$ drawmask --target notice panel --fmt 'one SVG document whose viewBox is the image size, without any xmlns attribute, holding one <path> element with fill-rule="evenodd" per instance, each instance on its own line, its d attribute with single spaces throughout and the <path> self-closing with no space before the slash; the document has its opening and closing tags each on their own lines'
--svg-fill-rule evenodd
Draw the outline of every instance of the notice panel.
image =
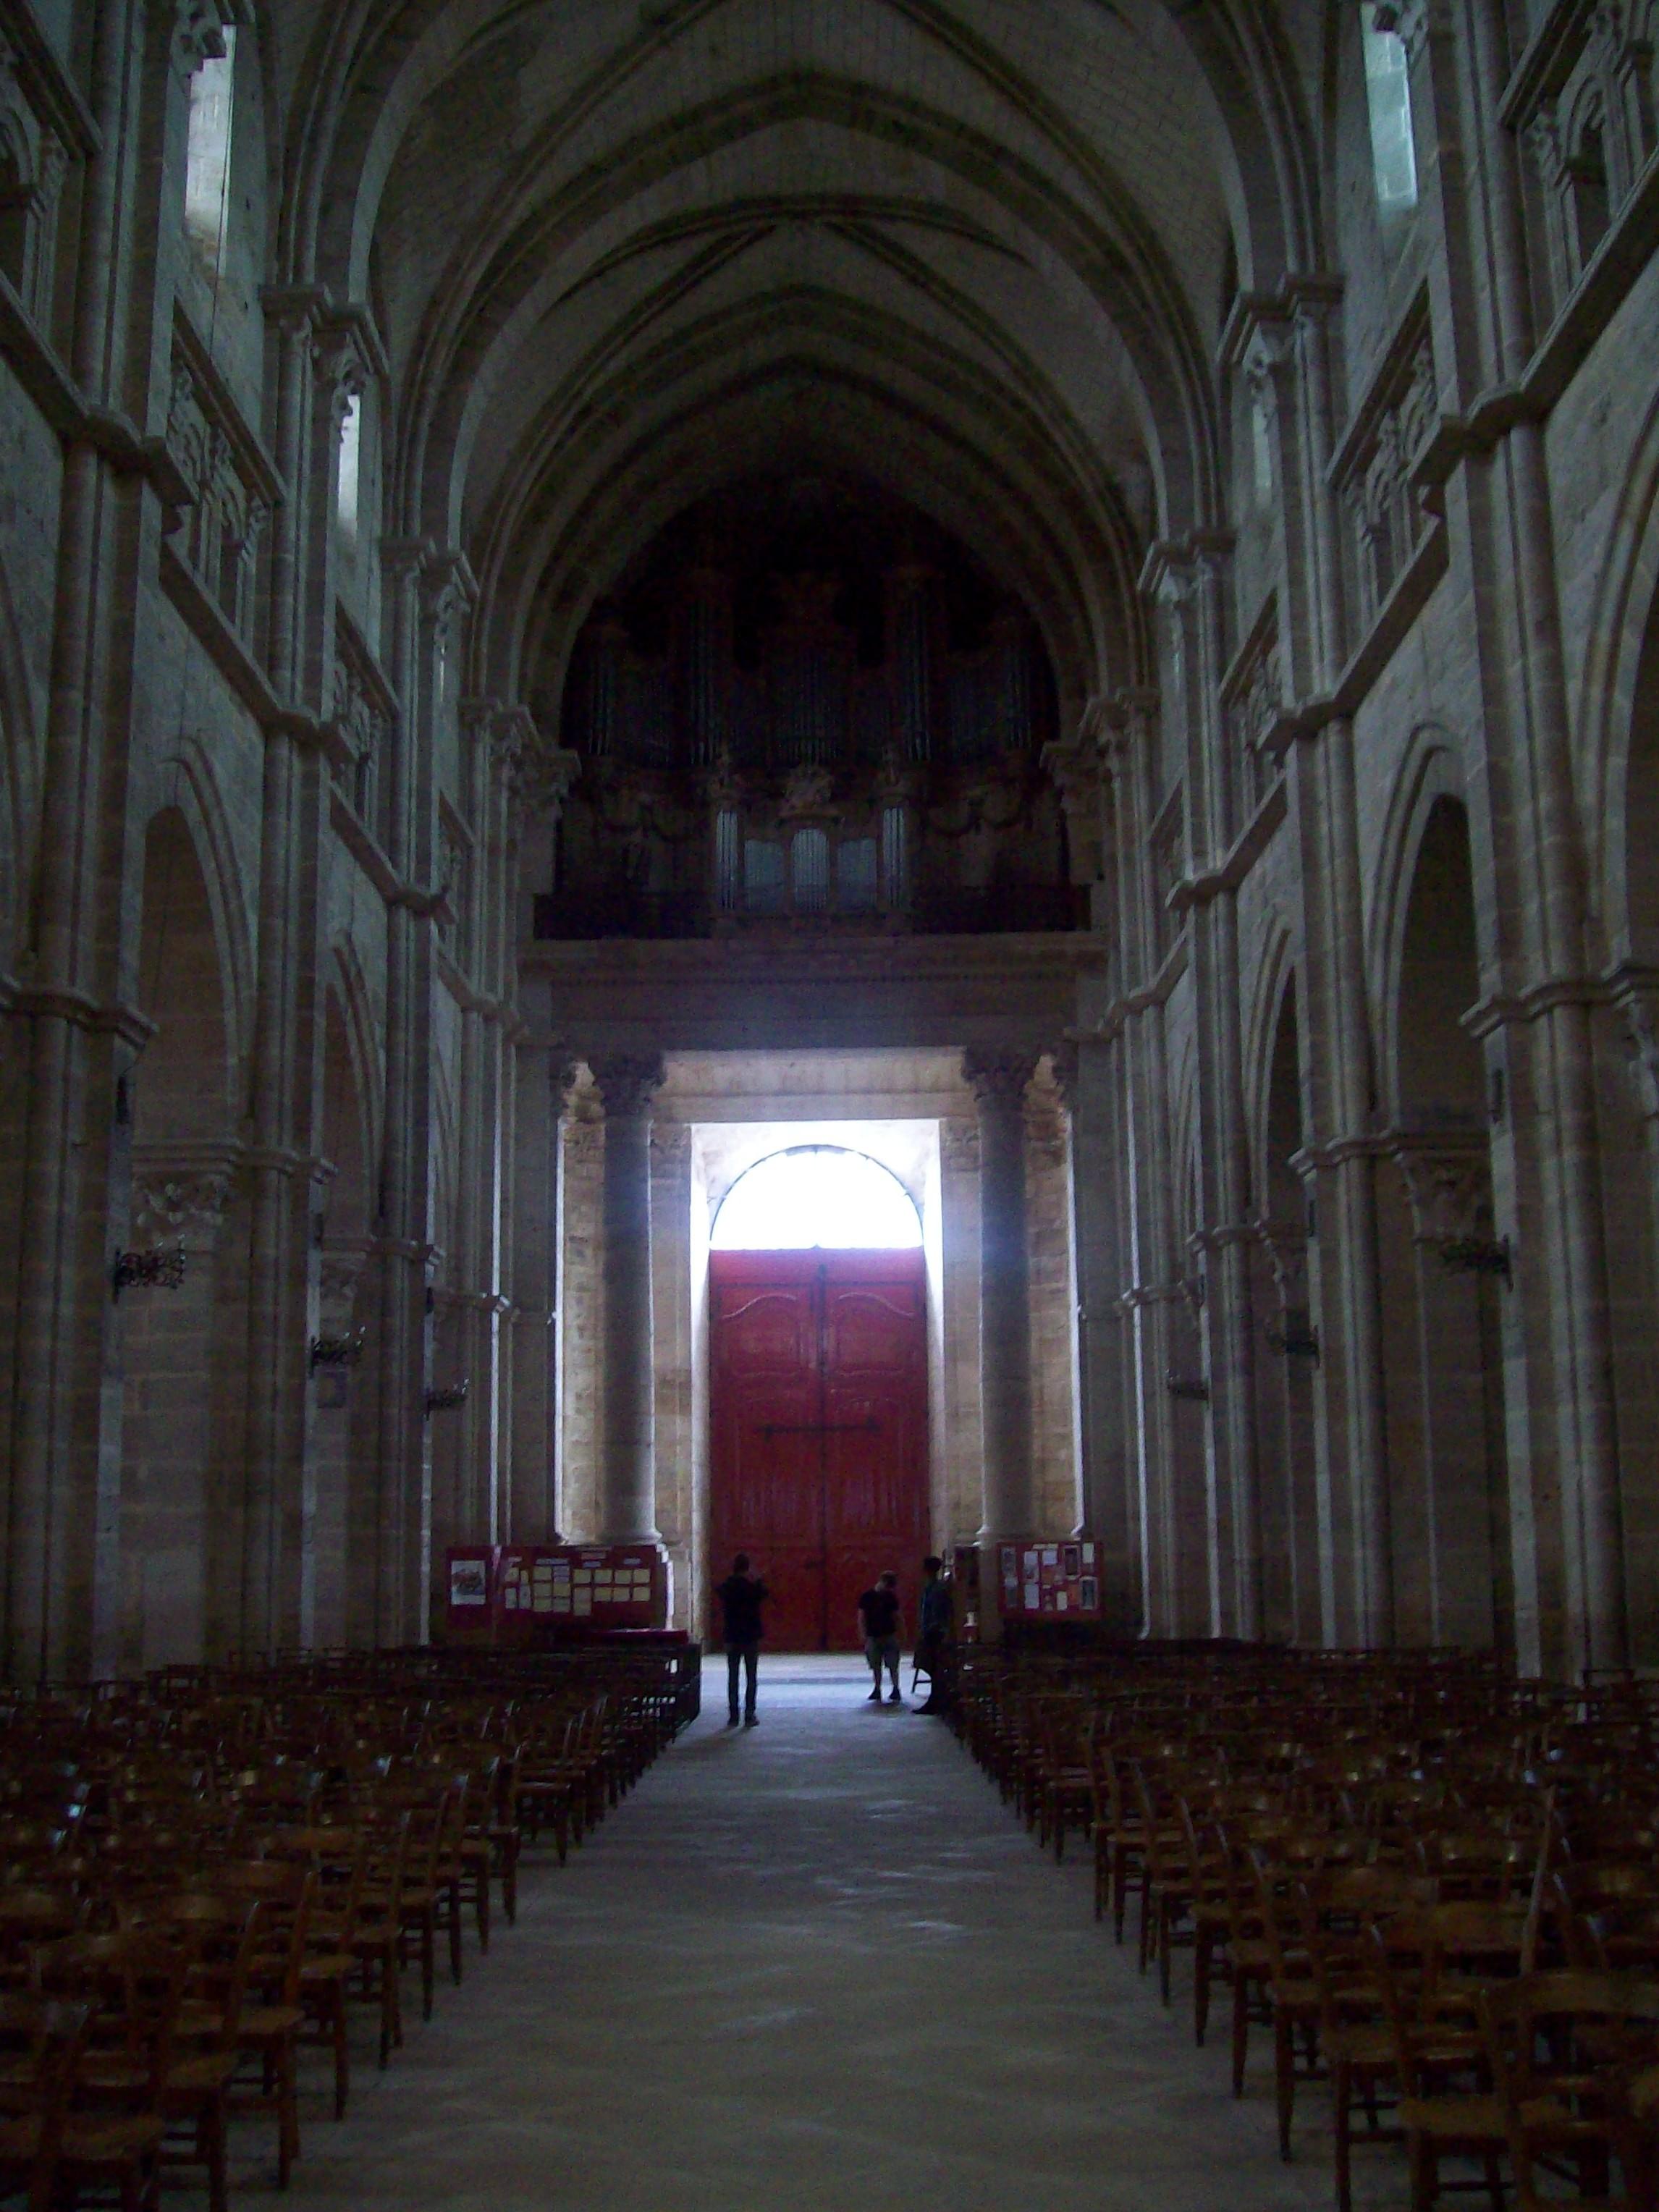
<svg viewBox="0 0 1659 2212">
<path fill-rule="evenodd" d="M 1002 1611 L 1005 1617 L 1097 1620 L 1101 1612 L 1097 1548 L 1094 1540 L 1081 1537 L 1045 1543 L 1025 1540 L 1000 1544 L 999 1563 Z"/>
</svg>

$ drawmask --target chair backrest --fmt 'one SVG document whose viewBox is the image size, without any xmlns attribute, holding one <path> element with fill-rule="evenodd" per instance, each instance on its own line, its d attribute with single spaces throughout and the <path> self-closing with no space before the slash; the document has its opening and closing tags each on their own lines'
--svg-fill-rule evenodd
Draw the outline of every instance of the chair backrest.
<svg viewBox="0 0 1659 2212">
<path fill-rule="evenodd" d="M 258 1949 L 251 1971 L 262 1987 L 275 1988 L 283 2004 L 298 2003 L 305 1951 L 318 1888 L 318 1875 L 309 1865 L 294 1861 L 265 1861 L 233 1864 L 216 1869 L 210 1880 L 216 1891 L 223 1895 L 262 1905 Z"/>
<path fill-rule="evenodd" d="M 1656 2099 L 1645 2088 L 1633 2094 L 1635 2082 L 1659 2072 L 1659 1984 L 1615 1975 L 1567 1970 L 1524 1975 L 1509 1984 L 1482 1985 L 1477 2001 L 1492 2082 L 1503 2101 L 1518 2205 L 1530 2212 L 1539 2206 L 1535 2172 L 1538 2153 L 1559 2141 L 1562 2115 L 1568 2113 L 1581 2154 L 1599 2136 L 1605 2154 L 1620 2157 L 1632 2212 L 1651 2212 L 1651 2161 L 1638 2136 L 1650 2120 Z"/>
<path fill-rule="evenodd" d="M 266 1908 L 263 1899 L 217 1894 L 209 1891 L 186 1891 L 155 1902 L 144 1924 L 175 1944 L 185 1960 L 187 1987 L 210 1997 L 220 2021 L 219 2047 L 224 2051 L 236 2048 L 242 2007 L 262 1938 Z"/>
<path fill-rule="evenodd" d="M 34 2148 L 27 2185 L 28 2212 L 49 2212 L 55 2198 L 64 2129 L 92 2012 L 88 2004 L 9 1996 L 0 1998 L 0 2049 L 10 2056 L 18 2069 L 28 2069 L 28 2086 L 22 2093 L 36 2124 Z M 20 2086 L 14 2073 L 14 2095 Z"/>
</svg>

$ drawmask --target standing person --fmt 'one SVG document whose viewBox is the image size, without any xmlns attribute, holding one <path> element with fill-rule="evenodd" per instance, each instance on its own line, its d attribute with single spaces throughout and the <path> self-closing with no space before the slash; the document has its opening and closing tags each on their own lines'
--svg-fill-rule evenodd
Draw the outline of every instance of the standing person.
<svg viewBox="0 0 1659 2212">
<path fill-rule="evenodd" d="M 950 1702 L 949 1685 L 945 1679 L 954 1621 L 953 1595 L 951 1583 L 943 1577 L 941 1558 L 930 1554 L 922 1562 L 924 1582 L 920 1602 L 916 1668 L 929 1677 L 929 1693 L 925 1702 L 914 1710 L 922 1712 L 937 1712 L 946 1709 Z"/>
<path fill-rule="evenodd" d="M 757 1682 L 758 1649 L 764 1632 L 762 1609 L 769 1595 L 764 1582 L 750 1576 L 749 1555 L 741 1553 L 734 1558 L 732 1573 L 715 1591 L 723 1608 L 723 1637 L 728 1664 L 728 1727 L 736 1727 L 739 1722 L 738 1686 L 740 1665 L 745 1676 L 743 1721 L 746 1728 L 757 1726 Z"/>
<path fill-rule="evenodd" d="M 873 1686 L 868 1701 L 880 1704 L 883 1667 L 889 1668 L 891 1682 L 889 1705 L 902 1705 L 899 1674 L 903 1623 L 896 1588 L 896 1575 L 890 1571 L 883 1573 L 875 1586 L 863 1594 L 859 1600 L 859 1613 L 866 1657 L 873 1675 Z"/>
</svg>

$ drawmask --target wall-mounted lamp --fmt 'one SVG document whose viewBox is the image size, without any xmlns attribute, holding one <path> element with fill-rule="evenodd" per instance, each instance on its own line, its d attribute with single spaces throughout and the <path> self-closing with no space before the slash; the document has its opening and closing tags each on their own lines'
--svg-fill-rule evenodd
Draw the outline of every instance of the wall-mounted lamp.
<svg viewBox="0 0 1659 2212">
<path fill-rule="evenodd" d="M 118 1251 L 114 1255 L 112 1270 L 112 1297 L 118 1301 L 124 1290 L 137 1287 L 180 1288 L 185 1279 L 187 1260 L 182 1238 L 174 1249 L 159 1246 L 149 1251 Z"/>
<path fill-rule="evenodd" d="M 355 1367 L 362 1361 L 365 1349 L 365 1332 L 362 1328 L 348 1334 L 337 1336 L 318 1335 L 310 1339 L 309 1365 L 313 1373 L 320 1368 L 337 1369 Z"/>
<path fill-rule="evenodd" d="M 1166 1389 L 1170 1397 L 1181 1400 L 1207 1401 L 1210 1396 L 1210 1389 L 1206 1380 L 1200 1376 L 1182 1376 L 1170 1370 L 1166 1374 Z"/>
</svg>

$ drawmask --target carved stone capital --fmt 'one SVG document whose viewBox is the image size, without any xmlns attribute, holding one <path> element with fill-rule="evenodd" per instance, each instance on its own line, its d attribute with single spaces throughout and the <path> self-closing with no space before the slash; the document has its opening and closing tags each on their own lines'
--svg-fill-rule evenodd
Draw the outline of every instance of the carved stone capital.
<svg viewBox="0 0 1659 2212">
<path fill-rule="evenodd" d="M 331 1319 L 350 1316 L 355 1304 L 358 1285 L 369 1256 L 366 1244 L 325 1246 L 321 1256 L 319 1270 L 319 1296 L 322 1307 Z"/>
<path fill-rule="evenodd" d="M 1005 1048 L 968 1048 L 963 1054 L 963 1074 L 983 1110 L 1000 1109 L 1016 1112 L 1023 1108 L 1026 1091 L 1037 1068 L 1037 1054 Z"/>
<path fill-rule="evenodd" d="M 1101 822 L 1102 774 L 1097 746 L 1079 738 L 1068 744 L 1051 743 L 1043 749 L 1040 764 L 1054 785 L 1066 822 L 1075 882 L 1091 883 L 1101 875 Z"/>
<path fill-rule="evenodd" d="M 234 1176 L 228 1166 L 183 1166 L 174 1169 L 154 1165 L 138 1171 L 134 1179 L 133 1228 L 137 1236 L 211 1243 L 216 1237 L 230 1200 Z"/>
<path fill-rule="evenodd" d="M 595 1086 L 603 1099 L 608 1120 L 637 1118 L 647 1113 L 656 1092 L 666 1078 L 662 1055 L 617 1054 L 592 1057 L 588 1062 Z"/>
<path fill-rule="evenodd" d="M 1402 1137 L 1389 1147 L 1401 1170 L 1413 1213 L 1414 1242 L 1437 1246 L 1476 1237 L 1489 1232 L 1491 1212 L 1490 1156 L 1486 1142 L 1478 1136 Z"/>
<path fill-rule="evenodd" d="M 945 1172 L 961 1174 L 977 1174 L 981 1162 L 979 1130 L 976 1122 L 958 1119 L 945 1119 L 939 1123 L 939 1135 L 941 1165 Z"/>
<path fill-rule="evenodd" d="M 557 823 L 569 793 L 580 775 L 582 763 L 577 753 L 535 736 L 533 731 L 521 754 L 518 779 L 524 807 L 527 814 Z"/>
<path fill-rule="evenodd" d="M 1455 16 L 1449 0 L 1381 0 L 1374 17 L 1376 29 L 1399 35 L 1405 46 L 1409 64 L 1414 66 L 1431 37 L 1450 37 L 1455 32 Z"/>
<path fill-rule="evenodd" d="M 1156 727 L 1160 701 L 1157 691 L 1139 687 L 1125 687 L 1109 695 L 1093 698 L 1085 712 L 1084 728 L 1093 738 L 1109 773 L 1115 776 L 1129 767 L 1136 748 Z"/>
<path fill-rule="evenodd" d="M 690 1125 L 682 1122 L 657 1121 L 653 1122 L 650 1140 L 653 1161 L 665 1170 L 680 1170 L 689 1167 L 692 1154 L 693 1134 Z"/>
<path fill-rule="evenodd" d="M 230 11 L 218 0 L 175 0 L 174 23 L 171 51 L 173 67 L 186 81 L 207 61 L 223 58 L 228 50 L 224 33 L 231 20 Z"/>
<path fill-rule="evenodd" d="M 1308 1302 L 1307 1271 L 1308 1237 L 1302 1226 L 1262 1217 L 1253 1224 L 1255 1236 L 1265 1250 L 1284 1309 L 1305 1309 Z"/>
</svg>

